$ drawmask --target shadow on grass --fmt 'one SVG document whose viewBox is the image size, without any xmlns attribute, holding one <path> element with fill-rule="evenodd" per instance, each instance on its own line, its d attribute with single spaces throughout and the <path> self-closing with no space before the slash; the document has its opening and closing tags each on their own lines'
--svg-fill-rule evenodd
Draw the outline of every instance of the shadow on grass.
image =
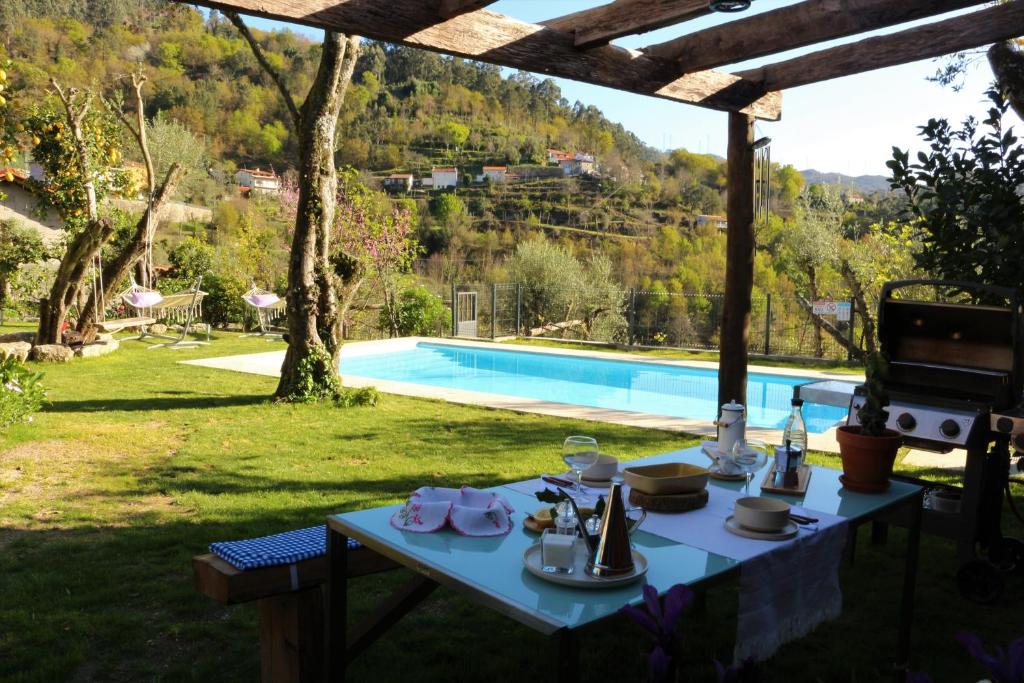
<svg viewBox="0 0 1024 683">
<path fill-rule="evenodd" d="M 45 407 L 44 412 L 67 413 L 90 413 L 110 411 L 141 411 L 202 409 L 249 406 L 272 402 L 271 398 L 264 394 L 259 395 L 243 395 L 215 396 L 191 395 L 187 397 L 175 398 L 150 397 L 130 399 L 102 399 L 70 401 L 64 400 L 54 401 Z"/>
</svg>

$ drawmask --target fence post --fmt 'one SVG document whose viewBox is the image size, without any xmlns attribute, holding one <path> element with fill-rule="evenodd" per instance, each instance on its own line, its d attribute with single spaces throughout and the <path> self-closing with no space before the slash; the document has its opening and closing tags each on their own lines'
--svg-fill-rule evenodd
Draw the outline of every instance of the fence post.
<svg viewBox="0 0 1024 683">
<path fill-rule="evenodd" d="M 766 296 L 766 308 L 764 334 L 764 355 L 770 355 L 771 326 L 772 316 L 772 296 L 770 292 Z"/>
<path fill-rule="evenodd" d="M 636 288 L 630 288 L 630 302 L 629 306 L 630 308 L 628 326 L 628 339 L 630 345 L 636 345 Z"/>
<path fill-rule="evenodd" d="M 521 335 L 521 283 L 516 283 L 516 306 L 515 319 L 516 323 L 515 334 L 517 337 Z"/>
<path fill-rule="evenodd" d="M 854 357 L 853 348 L 855 341 L 855 299 L 851 296 L 850 303 L 850 313 L 848 337 L 849 343 L 847 360 L 852 361 Z"/>
<path fill-rule="evenodd" d="M 492 283 L 491 288 L 491 338 L 493 341 L 496 337 L 497 305 L 497 287 L 496 283 Z"/>
<path fill-rule="evenodd" d="M 458 313 L 457 290 L 457 285 L 453 282 L 451 289 L 451 300 L 452 322 L 452 337 L 458 337 Z"/>
</svg>

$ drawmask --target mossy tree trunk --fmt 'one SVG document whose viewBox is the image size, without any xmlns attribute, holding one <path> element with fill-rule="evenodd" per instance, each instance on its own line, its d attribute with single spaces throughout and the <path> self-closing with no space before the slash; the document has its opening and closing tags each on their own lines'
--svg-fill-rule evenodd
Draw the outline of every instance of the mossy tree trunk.
<svg viewBox="0 0 1024 683">
<path fill-rule="evenodd" d="M 299 178 L 297 211 L 289 264 L 289 282 L 286 297 L 288 320 L 288 347 L 275 397 L 285 400 L 306 400 L 334 395 L 340 387 L 338 365 L 340 356 L 341 318 L 337 293 L 341 286 L 333 261 L 334 255 L 331 239 L 336 217 L 337 176 L 334 158 L 337 122 L 358 54 L 359 37 L 325 32 L 322 55 L 315 79 L 301 107 L 297 106 L 282 77 L 265 57 L 257 41 L 237 13 L 226 13 L 228 17 L 248 42 L 257 60 L 277 86 L 291 114 L 293 127 L 299 143 Z"/>
</svg>

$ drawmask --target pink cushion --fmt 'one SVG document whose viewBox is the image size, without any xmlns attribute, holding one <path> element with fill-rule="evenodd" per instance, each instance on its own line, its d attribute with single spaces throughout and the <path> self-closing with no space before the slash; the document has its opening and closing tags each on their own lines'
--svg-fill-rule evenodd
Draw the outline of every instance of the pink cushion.
<svg viewBox="0 0 1024 683">
<path fill-rule="evenodd" d="M 275 294 L 257 294 L 246 297 L 246 300 L 254 306 L 258 308 L 262 308 L 276 303 L 281 299 Z"/>
<path fill-rule="evenodd" d="M 147 308 L 153 306 L 162 302 L 164 297 L 159 292 L 149 291 L 136 291 L 125 296 L 125 300 L 134 307 L 139 308 Z"/>
</svg>

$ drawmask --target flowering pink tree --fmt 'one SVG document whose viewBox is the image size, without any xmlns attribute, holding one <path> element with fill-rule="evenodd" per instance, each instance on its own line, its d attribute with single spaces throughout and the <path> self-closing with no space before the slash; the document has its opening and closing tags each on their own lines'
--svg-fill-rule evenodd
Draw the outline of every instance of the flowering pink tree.
<svg viewBox="0 0 1024 683">
<path fill-rule="evenodd" d="M 350 168 L 339 171 L 336 215 L 332 241 L 338 249 L 331 257 L 340 290 L 337 294 L 340 302 L 339 318 L 343 320 L 363 283 L 368 277 L 374 281 L 383 298 L 384 312 L 392 336 L 398 334 L 398 276 L 409 271 L 421 248 L 415 237 L 415 219 L 412 211 L 407 208 L 395 206 L 385 194 L 371 190 L 359 181 L 356 170 Z M 298 190 L 296 184 L 286 177 L 278 197 L 285 217 L 294 217 L 297 205 Z"/>
<path fill-rule="evenodd" d="M 338 220 L 341 241 L 344 251 L 360 260 L 365 273 L 374 279 L 384 299 L 384 316 L 388 323 L 390 336 L 396 336 L 399 330 L 398 309 L 398 277 L 401 273 L 408 272 L 420 248 L 414 236 L 414 224 L 411 211 L 404 208 L 392 207 L 390 211 L 382 211 L 372 204 L 339 201 Z"/>
</svg>

